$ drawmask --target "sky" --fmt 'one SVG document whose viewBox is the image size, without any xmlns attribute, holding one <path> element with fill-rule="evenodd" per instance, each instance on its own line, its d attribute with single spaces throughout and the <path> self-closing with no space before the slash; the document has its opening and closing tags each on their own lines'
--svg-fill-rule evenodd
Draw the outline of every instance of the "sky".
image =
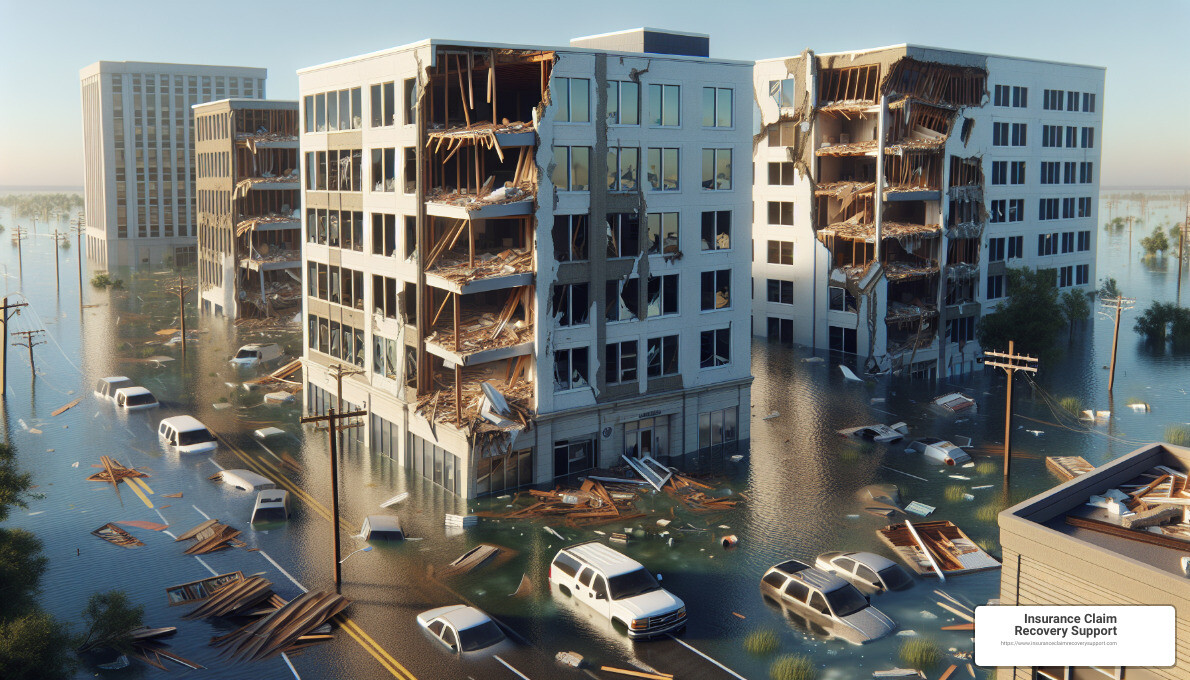
<svg viewBox="0 0 1190 680">
<path fill-rule="evenodd" d="M 998 0 L 980 3 L 948 1 L 891 2 L 884 0 L 746 2 L 606 0 L 598 2 L 376 2 L 197 0 L 184 2 L 0 0 L 0 185 L 83 185 L 83 160 L 79 69 L 98 60 L 172 62 L 267 67 L 267 97 L 297 99 L 296 69 L 434 37 L 538 45 L 565 45 L 574 37 L 645 26 L 710 34 L 712 57 L 753 60 L 795 55 L 808 47 L 820 53 L 907 43 L 1106 67 L 1101 186 L 1190 187 L 1190 38 L 1190 0 L 1149 0 L 1137 3 L 1097 0 Z"/>
</svg>

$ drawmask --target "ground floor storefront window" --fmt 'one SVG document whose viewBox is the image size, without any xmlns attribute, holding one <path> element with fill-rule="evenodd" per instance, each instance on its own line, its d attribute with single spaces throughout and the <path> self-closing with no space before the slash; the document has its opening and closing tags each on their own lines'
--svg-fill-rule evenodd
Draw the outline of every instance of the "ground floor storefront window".
<svg viewBox="0 0 1190 680">
<path fill-rule="evenodd" d="M 506 491 L 533 484 L 532 450 L 520 450 L 507 455 L 485 458 L 478 461 L 476 469 L 476 495 L 481 495 Z"/>
<path fill-rule="evenodd" d="M 407 437 L 407 444 L 405 460 L 405 466 L 415 474 L 457 495 L 462 495 L 462 479 L 466 476 L 460 459 L 443 448 L 433 444 L 410 432 Z"/>
<path fill-rule="evenodd" d="M 734 406 L 724 409 L 700 413 L 699 418 L 699 452 L 704 453 L 708 452 L 712 454 L 734 453 L 738 439 L 738 407 Z"/>
<path fill-rule="evenodd" d="M 595 435 L 590 435 L 585 437 L 554 441 L 554 477 L 562 477 L 595 468 L 597 449 Z"/>
</svg>

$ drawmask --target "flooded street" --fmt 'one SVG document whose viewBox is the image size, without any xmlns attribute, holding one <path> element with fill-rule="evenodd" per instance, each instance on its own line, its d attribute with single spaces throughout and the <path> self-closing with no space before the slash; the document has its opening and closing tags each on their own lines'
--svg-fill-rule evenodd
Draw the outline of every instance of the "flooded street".
<svg viewBox="0 0 1190 680">
<path fill-rule="evenodd" d="M 343 555 L 367 545 L 353 535 L 384 500 L 407 491 L 410 498 L 393 506 L 410 540 L 351 556 L 342 566 L 351 623 L 336 631 L 334 640 L 289 659 L 274 658 L 247 665 L 226 660 L 207 640 L 231 630 L 228 624 L 180 619 L 191 607 L 168 607 L 165 587 L 232 571 L 263 573 L 286 600 L 306 590 L 333 590 L 326 432 L 298 426 L 303 394 L 289 404 L 271 405 L 241 383 L 275 368 L 235 369 L 227 360 L 242 343 L 279 342 L 289 356 L 301 353 L 300 327 L 266 333 L 199 316 L 191 295 L 187 320 L 200 336 L 186 351 L 162 345 L 156 331 L 177 327 L 177 300 L 166 289 L 177 273 L 116 270 L 126 289 L 102 292 L 86 281 L 80 320 L 76 246 L 60 251 L 61 293 L 54 292 L 53 225 L 14 219 L 0 211 L 8 228 L 0 253 L 8 302 L 29 302 L 8 331 L 43 330 L 45 343 L 34 348 L 38 376 L 32 383 L 26 350 L 10 347 L 4 423 L 23 468 L 33 472 L 38 497 L 8 521 L 39 535 L 50 562 L 41 594 L 47 609 L 63 620 L 76 620 L 90 593 L 118 588 L 146 607 L 146 625 L 180 627 L 170 649 L 205 666 L 206 678 L 517 677 L 507 666 L 534 680 L 569 676 L 552 658 L 558 651 L 577 651 L 591 664 L 682 673 L 681 677 L 767 678 L 773 657 L 754 657 L 744 650 L 743 636 L 763 628 L 778 633 L 781 654 L 808 654 L 820 669 L 820 678 L 867 678 L 874 671 L 901 665 L 896 653 L 910 631 L 956 651 L 971 651 L 970 632 L 939 630 L 963 621 L 937 606 L 936 587 L 974 607 L 999 596 L 999 570 L 954 577 L 943 584 L 918 578 L 915 588 L 872 598 L 873 604 L 897 621 L 899 633 L 862 647 L 817 636 L 759 594 L 760 576 L 773 564 L 792 558 L 810 562 L 825 550 L 865 550 L 892 557 L 875 532 L 887 522 L 862 510 L 854 494 L 868 484 L 896 484 L 903 500 L 936 507 L 928 520 L 949 520 L 998 558 L 996 514 L 1005 504 L 1002 471 L 1005 378 L 992 370 L 934 384 L 884 376 L 848 382 L 829 357 L 759 339 L 752 344 L 752 438 L 739 461 L 724 461 L 712 495 L 746 499 L 736 509 L 710 514 L 691 511 L 662 494 L 646 494 L 638 504 L 645 517 L 582 530 L 539 521 L 486 519 L 464 531 L 444 528 L 443 513 L 507 512 L 516 499 L 502 495 L 466 502 L 348 441 L 339 470 Z M 1058 483 L 1045 464 L 1045 456 L 1082 456 L 1096 466 L 1163 436 L 1166 425 L 1190 421 L 1190 356 L 1154 352 L 1131 330 L 1135 316 L 1153 300 L 1175 300 L 1176 268 L 1141 263 L 1137 244 L 1130 259 L 1126 233 L 1099 235 L 1098 274 L 1117 278 L 1122 293 L 1138 300 L 1121 325 L 1114 401 L 1105 392 L 1113 323 L 1096 315 L 1076 328 L 1060 360 L 1040 366 L 1035 387 L 1017 378 L 1010 504 Z M 677 639 L 634 643 L 548 584 L 549 561 L 562 545 L 604 537 L 595 531 L 632 533 L 621 550 L 663 576 L 663 586 L 686 601 L 690 624 Z M 415 614 L 464 599 L 492 614 L 531 644 L 502 661 L 461 667 L 416 627 Z M 126 550 L 89 535 L 104 523 L 135 520 L 167 523 L 175 536 L 210 517 L 240 529 L 247 545 L 194 558 L 163 532 L 127 527 L 146 546 Z M 905 443 L 879 444 L 842 439 L 840 428 L 905 421 L 911 439 L 929 436 L 971 443 L 972 467 L 945 467 L 904 451 Z M 207 480 L 221 468 L 252 468 L 291 489 L 294 513 L 287 524 L 249 526 L 254 496 Z M 155 431 L 161 417 L 193 414 L 224 439 L 214 455 L 180 456 L 161 447 Z M 90 391 L 100 377 L 124 374 L 162 400 L 160 409 L 122 415 Z M 143 500 L 125 487 L 86 481 L 103 454 L 151 474 Z M 429 575 L 482 541 L 507 548 L 501 559 L 443 584 Z M 1054 411 L 1065 397 L 1077 397 L 1086 408 L 1113 412 L 1105 423 L 1075 425 Z M 931 404 L 932 398 L 955 390 L 975 398 L 978 409 L 953 414 Z M 18 223 L 31 229 L 23 248 L 23 276 L 9 234 Z M 1180 219 L 1181 204 L 1160 204 L 1148 223 Z M 158 671 L 136 663 L 104 677 L 149 677 Z M 263 443 L 252 432 L 272 425 L 286 432 Z M 726 534 L 738 536 L 739 548 L 727 551 L 719 543 Z M 1151 404 L 1151 413 L 1129 409 L 1130 399 Z M 51 412 L 81 397 L 81 403 L 54 417 Z M 530 592 L 512 597 L 525 575 Z M 76 677 L 93 677 L 94 667 L 82 667 Z"/>
</svg>

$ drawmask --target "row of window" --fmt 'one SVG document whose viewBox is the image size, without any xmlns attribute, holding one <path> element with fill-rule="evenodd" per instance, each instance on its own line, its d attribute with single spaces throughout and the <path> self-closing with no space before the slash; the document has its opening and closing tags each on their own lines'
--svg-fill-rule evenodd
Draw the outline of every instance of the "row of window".
<svg viewBox="0 0 1190 680">
<path fill-rule="evenodd" d="M 1085 252 L 1090 250 L 1090 231 L 1075 232 L 1061 232 L 1038 234 L 1038 247 L 1037 252 L 1038 256 L 1044 256 L 1074 252 Z"/>
<path fill-rule="evenodd" d="M 308 317 L 308 348 L 354 365 L 360 368 L 364 367 L 365 348 L 364 331 L 336 321 L 322 318 L 310 313 Z"/>
<path fill-rule="evenodd" d="M 1071 184 L 1078 183 L 1082 184 L 1093 183 L 1093 162 L 1088 161 L 1082 162 L 1072 162 L 1044 161 L 1040 164 L 1041 169 L 1040 184 Z"/>
<path fill-rule="evenodd" d="M 555 284 L 552 299 L 555 318 L 559 327 L 578 327 L 590 324 L 590 283 Z M 613 280 L 605 282 L 605 319 L 610 322 L 623 321 L 640 318 L 639 299 L 640 277 Z M 679 315 L 679 274 L 648 276 L 646 284 L 645 318 Z M 731 309 L 731 285 L 729 268 L 700 273 L 700 311 L 711 311 Z"/>
<path fill-rule="evenodd" d="M 1027 123 L 993 122 L 993 146 L 1005 146 L 1022 147 L 1027 146 Z"/>
<path fill-rule="evenodd" d="M 361 310 L 364 309 L 364 273 L 343 267 L 312 262 L 307 262 L 307 294 L 311 297 Z"/>
<path fill-rule="evenodd" d="M 559 122 L 586 123 L 591 122 L 591 80 L 586 78 L 555 78 L 551 87 L 551 94 L 556 105 L 555 120 Z M 607 123 L 611 125 L 638 125 L 640 121 L 640 84 L 629 81 L 608 81 L 606 88 L 608 106 Z M 649 84 L 648 89 L 648 121 L 652 127 L 676 127 L 681 125 L 681 91 L 679 85 Z M 702 90 L 702 126 L 708 128 L 733 128 L 733 89 L 705 86 Z"/>
<path fill-rule="evenodd" d="M 1038 219 L 1043 221 L 1050 220 L 1092 217 L 1092 197 L 1069 197 L 1067 198 L 1043 198 L 1039 199 Z"/>
<path fill-rule="evenodd" d="M 643 252 L 650 254 L 674 254 L 679 252 L 680 214 L 675 212 L 646 214 L 645 239 L 642 243 L 638 213 L 609 213 L 606 220 L 607 242 L 606 255 L 608 259 L 636 257 Z M 553 229 L 554 257 L 560 262 L 577 262 L 589 260 L 589 215 L 556 215 Z M 731 248 L 731 211 L 706 211 L 701 214 L 701 251 L 727 250 Z"/>
<path fill-rule="evenodd" d="M 1094 148 L 1095 127 L 1085 127 L 1054 125 L 1042 125 L 1042 146 L 1046 148 L 1075 148 L 1081 146 L 1081 148 Z M 1065 130 L 1065 142 L 1063 145 L 1063 130 Z"/>
<path fill-rule="evenodd" d="M 1060 111 L 1082 112 L 1094 113 L 1096 108 L 1096 94 L 1073 91 L 1065 91 L 1058 89 L 1046 89 L 1043 93 L 1043 110 Z"/>
<path fill-rule="evenodd" d="M 554 350 L 554 392 L 558 393 L 590 387 L 591 382 L 591 351 L 587 346 Z M 640 339 L 606 344 L 604 355 L 607 384 L 625 384 L 639 381 Z M 644 340 L 646 377 L 657 378 L 678 374 L 679 335 L 671 335 Z M 699 368 L 719 367 L 730 364 L 730 327 L 700 331 Z"/>
<path fill-rule="evenodd" d="M 555 162 L 551 180 L 559 191 L 590 191 L 591 146 L 554 146 L 553 151 Z M 647 186 L 652 191 L 680 191 L 680 150 L 676 148 L 646 148 Z M 607 185 L 609 191 L 636 191 L 638 186 L 641 149 L 632 147 L 613 147 L 608 150 L 607 161 L 608 172 Z M 733 177 L 732 149 L 702 149 L 701 187 L 706 190 L 731 190 Z"/>
<path fill-rule="evenodd" d="M 999 107 L 1027 108 L 1027 100 L 1028 88 L 1022 86 L 994 85 L 993 105 Z"/>
<path fill-rule="evenodd" d="M 1069 265 L 1058 268 L 1057 284 L 1060 289 L 1074 285 L 1084 285 L 1089 283 L 1089 263 L 1079 265 Z M 986 280 L 988 301 L 1004 298 L 1008 295 L 1007 276 L 1004 274 L 988 275 Z"/>
</svg>

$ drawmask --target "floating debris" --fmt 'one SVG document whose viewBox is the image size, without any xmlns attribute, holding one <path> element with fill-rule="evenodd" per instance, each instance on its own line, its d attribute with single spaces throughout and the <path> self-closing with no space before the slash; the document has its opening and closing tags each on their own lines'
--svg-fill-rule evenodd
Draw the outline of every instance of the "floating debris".
<svg viewBox="0 0 1190 680">
<path fill-rule="evenodd" d="M 146 545 L 145 544 L 114 524 L 109 523 L 91 532 L 94 535 L 116 545 L 127 548 L 133 548 Z"/>
</svg>

